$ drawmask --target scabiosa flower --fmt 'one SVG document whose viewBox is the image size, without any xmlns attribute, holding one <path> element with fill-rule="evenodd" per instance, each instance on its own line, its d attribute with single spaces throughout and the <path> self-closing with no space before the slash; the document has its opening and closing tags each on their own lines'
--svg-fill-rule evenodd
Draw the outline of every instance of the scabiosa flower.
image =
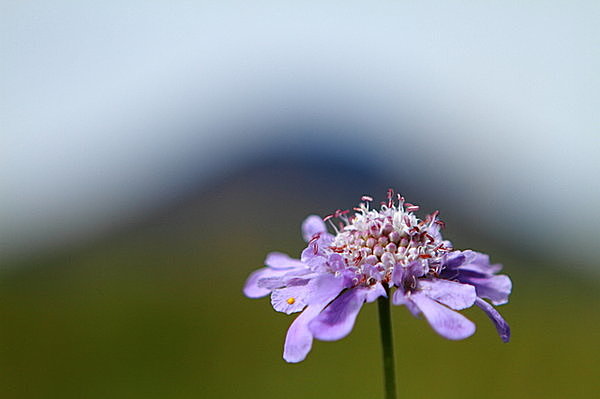
<svg viewBox="0 0 600 399">
<path fill-rule="evenodd" d="M 406 202 L 403 197 L 388 190 L 388 200 L 377 209 L 371 209 L 372 197 L 363 196 L 360 205 L 351 212 L 339 210 L 323 219 L 312 214 L 302 223 L 302 233 L 307 245 L 298 260 L 278 252 L 269 253 L 265 261 L 266 267 L 252 273 L 245 284 L 244 292 L 247 297 L 256 298 L 270 294 L 274 310 L 288 314 L 301 312 L 289 328 L 284 345 L 284 359 L 289 362 L 301 362 L 310 350 L 314 338 L 327 341 L 338 340 L 348 335 L 363 304 L 372 302 L 382 296 L 387 297 L 390 288 L 396 287 L 391 302 L 396 305 L 405 305 L 415 317 L 422 314 L 436 332 L 445 338 L 456 340 L 467 338 L 475 332 L 475 324 L 456 311 L 477 305 L 490 317 L 503 341 L 508 342 L 510 335 L 509 327 L 493 306 L 483 299 L 489 299 L 494 306 L 506 303 L 511 290 L 511 281 L 508 276 L 496 274 L 502 266 L 490 264 L 488 256 L 477 252 L 454 250 L 450 242 L 443 239 L 440 230 L 444 223 L 438 217 L 437 211 L 421 220 L 413 213 L 420 207 Z M 330 222 L 335 235 L 328 232 L 325 222 Z"/>
</svg>

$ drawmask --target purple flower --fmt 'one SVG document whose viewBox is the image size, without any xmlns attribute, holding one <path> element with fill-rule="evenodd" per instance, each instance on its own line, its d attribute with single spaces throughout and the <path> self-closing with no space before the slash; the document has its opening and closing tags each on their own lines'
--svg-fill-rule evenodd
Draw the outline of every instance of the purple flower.
<svg viewBox="0 0 600 399">
<path fill-rule="evenodd" d="M 440 228 L 443 224 L 436 211 L 421 221 L 413 214 L 419 208 L 388 191 L 388 201 L 377 210 L 370 208 L 371 198 L 364 196 L 360 205 L 351 216 L 349 211 L 338 211 L 322 219 L 312 214 L 302 223 L 302 234 L 308 245 L 302 252 L 299 260 L 277 252 L 270 253 L 265 260 L 266 267 L 253 272 L 247 280 L 244 290 L 246 297 L 257 298 L 270 294 L 274 310 L 288 314 L 301 312 L 289 328 L 284 345 L 284 359 L 289 362 L 301 362 L 310 350 L 314 338 L 328 341 L 341 339 L 350 333 L 362 304 L 374 301 L 381 296 L 386 297 L 390 288 L 396 287 L 392 300 L 393 304 L 406 306 L 414 316 L 422 314 L 436 332 L 446 338 L 456 340 L 467 338 L 475 332 L 475 324 L 456 311 L 477 305 L 490 317 L 503 341 L 508 342 L 511 333 L 508 325 L 487 299 L 494 305 L 506 304 L 512 287 L 508 276 L 496 274 L 502 266 L 490 264 L 488 256 L 477 252 L 453 250 L 451 243 L 442 239 Z M 328 232 L 324 221 L 330 221 L 335 235 Z"/>
</svg>

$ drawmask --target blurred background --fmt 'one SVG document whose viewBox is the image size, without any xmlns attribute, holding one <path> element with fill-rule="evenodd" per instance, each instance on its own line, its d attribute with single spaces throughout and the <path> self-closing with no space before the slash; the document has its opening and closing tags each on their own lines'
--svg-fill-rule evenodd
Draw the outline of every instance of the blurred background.
<svg viewBox="0 0 600 399">
<path fill-rule="evenodd" d="M 433 398 L 589 398 L 600 391 L 600 275 L 596 229 L 600 219 L 600 79 L 600 4 L 594 1 L 504 2 L 331 2 L 312 4 L 285 2 L 24 2 L 2 1 L 0 13 L 0 398 L 362 398 L 383 396 L 376 306 L 365 306 L 350 337 L 335 343 L 316 342 L 307 360 L 292 366 L 281 359 L 284 335 L 293 318 L 273 311 L 268 299 L 248 300 L 240 293 L 247 274 L 261 266 L 268 251 L 279 250 L 296 256 L 303 248 L 299 225 L 305 216 L 351 207 L 366 193 L 380 200 L 391 186 L 427 213 L 438 208 L 447 224 L 445 235 L 458 248 L 472 248 L 488 253 L 514 281 L 512 301 L 499 309 L 513 328 L 513 342 L 502 344 L 489 320 L 475 309 L 464 312 L 479 326 L 474 337 L 457 343 L 444 340 L 403 308 L 393 308 L 400 397 Z"/>
</svg>

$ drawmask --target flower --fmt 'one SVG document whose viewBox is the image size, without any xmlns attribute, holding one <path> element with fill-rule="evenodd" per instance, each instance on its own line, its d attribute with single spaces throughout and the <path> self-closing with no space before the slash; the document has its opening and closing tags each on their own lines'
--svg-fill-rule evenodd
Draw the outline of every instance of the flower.
<svg viewBox="0 0 600 399">
<path fill-rule="evenodd" d="M 414 214 L 420 207 L 409 203 L 390 189 L 386 201 L 377 209 L 371 209 L 372 197 L 364 196 L 354 212 L 338 210 L 324 219 L 311 214 L 302 224 L 302 233 L 307 245 L 298 260 L 278 252 L 269 253 L 265 261 L 265 267 L 253 272 L 246 281 L 244 292 L 250 299 L 270 295 L 274 310 L 288 314 L 301 312 L 288 329 L 284 347 L 284 359 L 289 362 L 301 362 L 311 349 L 313 338 L 329 341 L 341 339 L 350 333 L 362 305 L 387 296 L 390 288 L 396 287 L 392 299 L 393 304 L 406 306 L 414 316 L 423 315 L 434 330 L 443 337 L 454 340 L 466 339 L 475 332 L 475 324 L 456 311 L 476 305 L 490 317 L 503 341 L 508 342 L 510 335 L 509 326 L 492 305 L 506 304 L 511 290 L 511 280 L 507 275 L 496 275 L 502 265 L 491 265 L 487 255 L 469 250 L 464 251 L 454 250 L 451 243 L 443 239 L 440 231 L 444 224 L 438 217 L 437 211 L 420 220 Z M 335 234 L 328 233 L 325 222 L 330 222 Z"/>
</svg>

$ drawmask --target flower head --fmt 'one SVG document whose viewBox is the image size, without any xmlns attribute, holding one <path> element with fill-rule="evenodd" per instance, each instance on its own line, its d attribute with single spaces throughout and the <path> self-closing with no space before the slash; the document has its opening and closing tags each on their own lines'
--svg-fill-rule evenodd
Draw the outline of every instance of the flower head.
<svg viewBox="0 0 600 399">
<path fill-rule="evenodd" d="M 277 252 L 270 253 L 265 260 L 266 267 L 251 273 L 244 288 L 245 296 L 256 298 L 271 294 L 271 302 L 275 310 L 288 314 L 302 312 L 294 321 L 288 331 L 284 347 L 284 359 L 289 362 L 301 362 L 311 349 L 313 338 L 324 340 L 337 340 L 349 335 L 362 304 L 372 302 L 381 296 L 387 297 L 390 288 L 396 287 L 392 300 L 393 304 L 404 305 L 416 316 L 422 314 L 436 332 L 446 338 L 456 340 L 466 338 L 474 333 L 476 325 L 456 311 L 477 305 L 490 317 L 504 342 L 508 342 L 510 335 L 509 327 L 493 306 L 483 299 L 489 299 L 495 306 L 506 303 L 511 290 L 511 282 L 508 276 L 496 274 L 502 266 L 490 264 L 488 256 L 477 252 L 454 250 L 450 242 L 442 239 L 441 230 L 444 224 L 438 217 L 437 211 L 421 220 L 413 213 L 420 209 L 389 189 L 386 201 L 377 210 L 371 207 L 373 198 L 362 196 L 362 202 L 352 211 L 338 210 L 322 219 L 314 215 L 308 217 L 302 224 L 302 234 L 308 245 L 302 252 L 299 260 Z M 328 232 L 325 222 L 329 222 L 335 234 Z"/>
</svg>

